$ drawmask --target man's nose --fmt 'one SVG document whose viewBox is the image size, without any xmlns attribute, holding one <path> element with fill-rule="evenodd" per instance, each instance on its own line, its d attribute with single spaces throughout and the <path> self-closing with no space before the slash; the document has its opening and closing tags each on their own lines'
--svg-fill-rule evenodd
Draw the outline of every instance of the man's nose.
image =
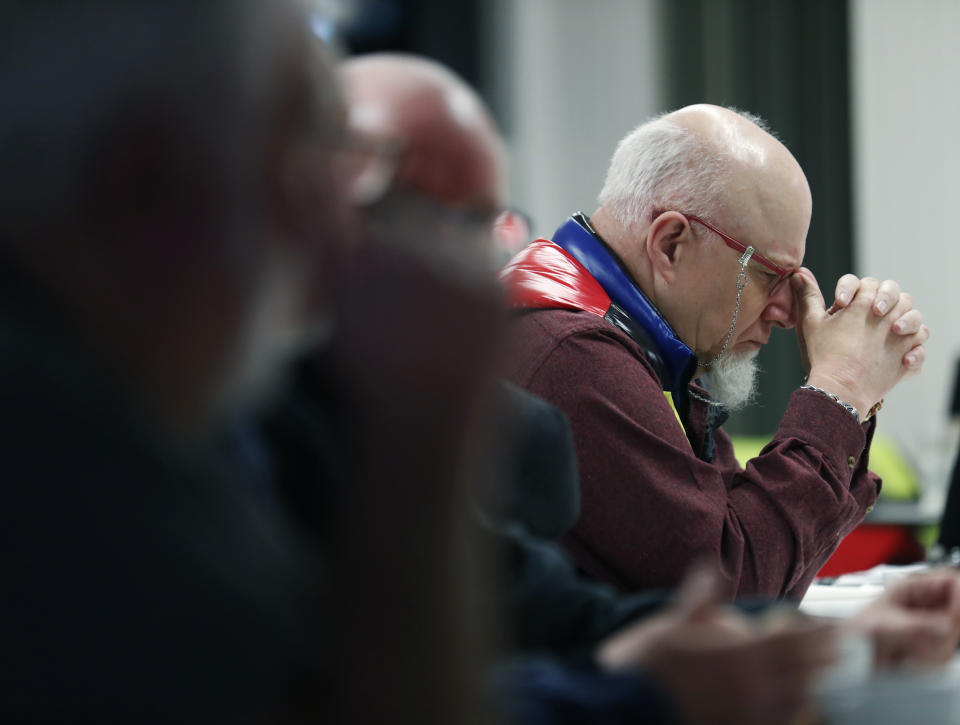
<svg viewBox="0 0 960 725">
<path fill-rule="evenodd" d="M 774 294 L 768 298 L 766 306 L 761 315 L 761 319 L 784 329 L 790 329 L 796 326 L 797 320 L 797 303 L 789 280 L 785 280 Z"/>
</svg>

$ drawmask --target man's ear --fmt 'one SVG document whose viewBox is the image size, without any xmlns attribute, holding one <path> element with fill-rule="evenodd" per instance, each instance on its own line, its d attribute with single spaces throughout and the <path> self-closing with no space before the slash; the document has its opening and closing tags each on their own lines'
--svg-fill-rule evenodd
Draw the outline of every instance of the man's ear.
<svg viewBox="0 0 960 725">
<path fill-rule="evenodd" d="M 674 281 L 678 264 L 684 259 L 688 252 L 690 244 L 693 240 L 692 233 L 688 220 L 679 212 L 669 211 L 657 216 L 648 228 L 645 243 L 645 249 L 653 274 L 669 284 Z"/>
</svg>

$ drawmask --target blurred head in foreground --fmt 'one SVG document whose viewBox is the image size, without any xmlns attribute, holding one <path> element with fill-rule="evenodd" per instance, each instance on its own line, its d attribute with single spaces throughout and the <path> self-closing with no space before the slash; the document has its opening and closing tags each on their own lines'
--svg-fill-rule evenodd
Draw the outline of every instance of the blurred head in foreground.
<svg viewBox="0 0 960 725">
<path fill-rule="evenodd" d="M 444 66 L 424 58 L 385 53 L 356 57 L 342 64 L 339 74 L 348 106 L 348 122 L 352 131 L 376 152 L 377 158 L 369 163 L 366 191 L 370 205 L 367 216 L 377 235 L 421 252 L 423 256 L 467 274 L 492 273 L 496 260 L 492 244 L 494 231 L 506 197 L 506 155 L 503 141 L 487 106 L 467 84 Z"/>
<path fill-rule="evenodd" d="M 0 451 L 9 498 L 0 515 L 0 528 L 17 551 L 4 561 L 4 581 L 19 594 L 0 603 L 0 635 L 7 655 L 0 666 L 0 721 L 233 722 L 283 721 L 284 711 L 322 709 L 327 693 L 324 604 L 316 595 L 317 567 L 253 472 L 219 454 L 224 423 L 270 389 L 290 351 L 323 334 L 333 242 L 345 233 L 346 203 L 338 172 L 344 118 L 330 70 L 292 0 L 213 0 L 191 3 L 156 0 L 2 2 L 0 93 L 16 100 L 0 114 Z"/>
<path fill-rule="evenodd" d="M 275 381 L 280 360 L 307 339 L 322 334 L 326 316 L 321 304 L 329 244 L 343 234 L 344 205 L 332 152 L 342 141 L 342 114 L 334 83 L 316 45 L 291 2 L 215 1 L 200 3 L 131 2 L 30 3 L 5 9 L 0 84 L 6 97 L 19 99 L 0 115 L 0 263 L 33 298 L 42 299 L 57 321 L 159 422 L 171 429 L 195 431 L 258 398 Z"/>
</svg>

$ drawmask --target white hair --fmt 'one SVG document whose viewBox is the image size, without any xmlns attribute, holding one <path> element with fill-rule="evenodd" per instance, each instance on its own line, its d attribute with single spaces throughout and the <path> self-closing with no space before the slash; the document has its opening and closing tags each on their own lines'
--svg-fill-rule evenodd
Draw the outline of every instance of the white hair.
<svg viewBox="0 0 960 725">
<path fill-rule="evenodd" d="M 757 390 L 757 379 L 758 367 L 756 350 L 742 353 L 728 353 L 715 364 L 705 376 L 707 386 L 714 400 L 722 404 L 730 411 L 740 410 L 754 400 Z"/>
<path fill-rule="evenodd" d="M 620 141 L 611 159 L 604 185 L 597 199 L 623 228 L 629 229 L 645 220 L 649 222 L 656 211 L 674 210 L 705 216 L 719 203 L 724 187 L 724 171 L 729 155 L 689 130 L 675 123 L 662 114 L 638 126 Z M 730 108 L 743 117 L 769 133 L 768 125 L 758 116 Z"/>
</svg>

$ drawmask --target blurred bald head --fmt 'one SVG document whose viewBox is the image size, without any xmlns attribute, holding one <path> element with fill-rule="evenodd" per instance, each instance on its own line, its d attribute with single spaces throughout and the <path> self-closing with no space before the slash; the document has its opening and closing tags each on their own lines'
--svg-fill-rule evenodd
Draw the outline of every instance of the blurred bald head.
<svg viewBox="0 0 960 725">
<path fill-rule="evenodd" d="M 169 417 L 197 421 L 247 395 L 271 376 L 282 351 L 304 336 L 320 317 L 306 307 L 307 289 L 315 289 L 323 252 L 324 224 L 335 228 L 344 205 L 330 157 L 316 152 L 342 143 L 344 117 L 333 75 L 293 0 L 211 0 L 194 4 L 159 0 L 84 0 L 62 3 L 40 1 L 4 7 L 4 51 L 0 59 L 0 93 L 19 100 L 0 116 L 0 261 L 35 289 L 121 381 L 139 389 Z"/>
<path fill-rule="evenodd" d="M 391 139 L 399 142 L 401 155 L 396 180 L 399 185 L 441 203 L 468 208 L 495 207 L 503 203 L 505 174 L 503 145 L 490 113 L 480 98 L 465 82 L 443 66 L 423 58 L 394 54 L 376 54 L 351 59 L 340 66 L 340 77 L 349 109 L 349 125 L 359 134 L 378 139 Z"/>
</svg>

